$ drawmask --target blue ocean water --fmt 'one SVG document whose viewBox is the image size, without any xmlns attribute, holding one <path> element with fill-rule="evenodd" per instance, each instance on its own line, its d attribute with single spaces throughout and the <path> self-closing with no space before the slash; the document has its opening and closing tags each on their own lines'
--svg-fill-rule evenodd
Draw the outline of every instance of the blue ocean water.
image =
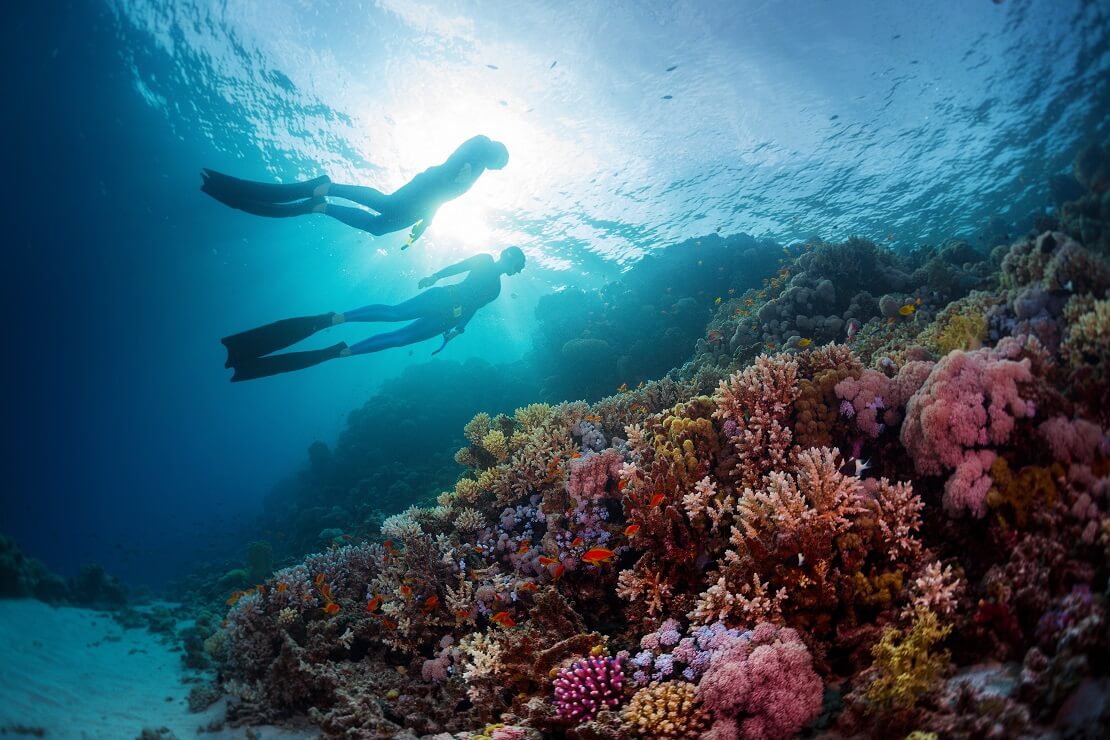
<svg viewBox="0 0 1110 740">
<path fill-rule="evenodd" d="M 690 237 L 744 233 L 785 243 L 816 235 L 835 240 L 856 233 L 901 250 L 958 236 L 989 248 L 991 237 L 1022 231 L 1050 203 L 1048 179 L 1067 170 L 1081 141 L 1105 137 L 1110 87 L 1107 4 L 1080 0 L 906 4 L 785 2 L 533 4 L 382 2 L 85 2 L 20 7 L 3 26 L 5 65 L 11 71 L 3 114 L 6 141 L 4 306 L 8 324 L 4 385 L 8 392 L 0 529 L 59 572 L 94 559 L 130 581 L 159 585 L 207 555 L 225 552 L 275 482 L 299 467 L 312 440 L 333 440 L 347 418 L 382 382 L 427 359 L 435 342 L 253 383 L 229 385 L 218 337 L 274 319 L 407 298 L 422 275 L 473 252 L 521 244 L 531 264 L 450 348 L 450 359 L 513 362 L 529 353 L 539 298 L 565 288 L 601 288 L 644 256 Z M 488 173 L 470 193 L 445 207 L 418 247 L 401 252 L 404 233 L 373 239 L 320 216 L 270 221 L 224 208 L 197 191 L 201 166 L 275 181 L 319 174 L 391 191 L 478 132 L 506 142 L 513 158 L 504 172 Z M 417 393 L 402 402 L 416 416 L 435 418 Z M 366 328 L 343 327 L 340 339 L 361 339 Z"/>
</svg>

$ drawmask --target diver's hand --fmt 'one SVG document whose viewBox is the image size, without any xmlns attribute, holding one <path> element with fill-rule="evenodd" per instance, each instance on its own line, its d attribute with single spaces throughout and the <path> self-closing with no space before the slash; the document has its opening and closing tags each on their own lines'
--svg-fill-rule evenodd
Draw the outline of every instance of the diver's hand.
<svg viewBox="0 0 1110 740">
<path fill-rule="evenodd" d="M 459 184 L 471 179 L 472 173 L 472 168 L 470 163 L 465 163 L 455 178 L 455 183 Z"/>
<path fill-rule="evenodd" d="M 433 286 L 437 282 L 437 278 L 434 276 L 428 276 L 423 278 L 418 281 L 418 288 L 423 289 Z"/>
</svg>

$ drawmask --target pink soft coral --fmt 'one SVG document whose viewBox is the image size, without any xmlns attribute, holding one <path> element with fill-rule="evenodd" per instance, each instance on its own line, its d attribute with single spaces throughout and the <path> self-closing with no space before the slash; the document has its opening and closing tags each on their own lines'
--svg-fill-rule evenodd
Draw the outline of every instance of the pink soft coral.
<svg viewBox="0 0 1110 740">
<path fill-rule="evenodd" d="M 757 626 L 748 640 L 741 636 L 715 655 L 697 690 L 697 697 L 715 720 L 711 730 L 702 737 L 706 740 L 736 740 L 741 737 L 752 740 L 767 740 L 792 737 L 817 717 L 822 707 L 823 685 L 813 668 L 811 655 L 795 630 L 764 623 Z"/>
<path fill-rule="evenodd" d="M 1056 416 L 1042 423 L 1038 428 L 1041 434 L 1049 444 L 1057 461 L 1066 464 L 1073 462 L 1090 463 L 1098 456 L 1110 456 L 1110 439 L 1097 424 L 1081 419 L 1069 419 L 1063 416 Z"/>
<path fill-rule="evenodd" d="M 986 513 L 985 497 L 991 482 L 987 472 L 995 453 L 982 448 L 1001 445 L 1008 441 L 1017 419 L 1034 415 L 1033 403 L 1022 397 L 1018 384 L 1031 382 L 1032 378 L 1029 360 L 1013 361 L 1013 346 L 1000 344 L 999 348 L 967 352 L 955 350 L 938 362 L 922 386 L 909 400 L 900 439 L 913 459 L 918 472 L 927 475 L 937 475 L 955 469 L 945 488 L 945 507 L 951 514 L 967 509 L 978 517 Z"/>
<path fill-rule="evenodd" d="M 579 502 L 593 501 L 604 497 L 607 492 L 607 483 L 619 481 L 621 470 L 625 461 L 620 452 L 614 449 L 607 449 L 598 453 L 591 453 L 570 462 L 570 473 L 566 486 L 567 492 Z"/>
</svg>

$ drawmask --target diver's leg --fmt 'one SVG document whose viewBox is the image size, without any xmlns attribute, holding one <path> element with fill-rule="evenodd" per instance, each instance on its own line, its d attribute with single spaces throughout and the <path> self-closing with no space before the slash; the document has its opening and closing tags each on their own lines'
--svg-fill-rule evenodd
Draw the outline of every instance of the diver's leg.
<svg viewBox="0 0 1110 740">
<path fill-rule="evenodd" d="M 241 179 L 205 168 L 201 173 L 203 180 L 201 190 L 224 203 L 236 207 L 239 202 L 252 201 L 266 203 L 284 203 L 313 198 L 322 198 L 328 191 L 330 180 L 327 176 L 321 176 L 307 181 L 282 184 L 261 182 Z"/>
<path fill-rule="evenodd" d="M 425 340 L 441 334 L 448 329 L 445 321 L 441 319 L 419 319 L 395 331 L 378 334 L 351 346 L 349 351 L 353 355 L 371 353 L 406 345 Z"/>
<path fill-rule="evenodd" d="M 292 217 L 309 214 L 315 212 L 323 212 L 326 202 L 321 198 L 310 198 L 288 203 L 277 203 L 249 200 L 238 200 L 228 201 L 214 195 L 213 197 L 231 207 L 251 214 L 276 218 Z"/>
<path fill-rule="evenodd" d="M 446 298 L 441 288 L 434 288 L 425 291 L 406 301 L 396 305 L 380 304 L 372 304 L 336 315 L 336 322 L 352 321 L 357 322 L 391 322 L 412 320 L 426 317 L 431 313 L 442 313 Z"/>
<path fill-rule="evenodd" d="M 235 373 L 231 379 L 234 383 L 303 369 L 329 360 L 351 355 L 346 342 L 340 342 L 330 347 L 309 351 L 285 353 L 250 359 L 235 366 Z"/>
<path fill-rule="evenodd" d="M 389 209 L 390 196 L 370 187 L 330 183 L 324 191 L 324 195 L 345 199 L 367 207 L 382 214 Z"/>
<path fill-rule="evenodd" d="M 313 210 L 322 212 L 350 226 L 367 232 L 375 236 L 380 236 L 406 228 L 409 224 L 398 223 L 397 219 L 369 212 L 363 209 L 329 203 Z"/>
<path fill-rule="evenodd" d="M 327 313 L 322 315 L 301 317 L 280 320 L 266 325 L 225 337 L 221 341 L 227 349 L 229 355 L 224 367 L 232 367 L 242 363 L 282 349 L 305 339 L 319 331 L 341 322 L 336 313 Z"/>
</svg>

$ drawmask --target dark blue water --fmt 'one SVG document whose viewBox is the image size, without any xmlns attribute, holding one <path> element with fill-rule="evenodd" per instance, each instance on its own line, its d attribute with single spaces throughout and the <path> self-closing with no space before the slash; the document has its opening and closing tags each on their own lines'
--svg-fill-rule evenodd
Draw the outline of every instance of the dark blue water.
<svg viewBox="0 0 1110 740">
<path fill-rule="evenodd" d="M 248 384 L 228 384 L 219 337 L 273 319 L 404 299 L 421 276 L 474 251 L 520 243 L 531 264 L 448 352 L 451 361 L 534 362 L 540 297 L 565 288 L 600 289 L 644 255 L 701 234 L 743 232 L 784 243 L 815 234 L 838 239 L 854 232 L 902 249 L 961 235 L 987 248 L 1002 233 L 1019 231 L 1050 204 L 1048 177 L 1067 169 L 1079 142 L 1105 134 L 1110 84 L 1105 2 L 974 2 L 876 10 L 869 2 L 838 7 L 797 2 L 597 6 L 572 12 L 553 2 L 508 14 L 482 4 L 352 3 L 86 2 L 20 7 L 2 25 L 5 70 L 4 313 L 7 318 L 1 530 L 60 572 L 95 559 L 131 581 L 158 585 L 204 557 L 238 550 L 272 484 L 302 466 L 310 442 L 334 440 L 346 418 L 386 380 L 427 359 L 434 343 Z M 399 253 L 400 235 L 375 240 L 320 217 L 271 221 L 223 208 L 197 191 L 202 165 L 267 180 L 320 173 L 390 190 L 479 131 L 507 141 L 514 160 L 447 209 L 418 249 Z M 436 426 L 436 394 L 409 391 L 379 420 L 384 434 L 410 416 Z M 356 341 L 367 331 L 344 326 L 335 336 Z"/>
</svg>

